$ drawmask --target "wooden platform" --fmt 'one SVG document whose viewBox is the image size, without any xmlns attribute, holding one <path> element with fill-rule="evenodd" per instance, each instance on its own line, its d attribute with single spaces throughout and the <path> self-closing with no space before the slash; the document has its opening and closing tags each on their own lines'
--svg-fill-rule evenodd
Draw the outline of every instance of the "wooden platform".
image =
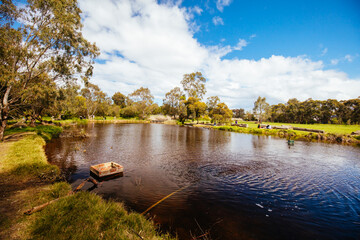
<svg viewBox="0 0 360 240">
<path fill-rule="evenodd" d="M 105 163 L 94 165 L 90 167 L 90 171 L 98 177 L 100 178 L 102 177 L 114 175 L 121 173 L 123 173 L 123 166 L 114 162 L 107 162 Z"/>
</svg>

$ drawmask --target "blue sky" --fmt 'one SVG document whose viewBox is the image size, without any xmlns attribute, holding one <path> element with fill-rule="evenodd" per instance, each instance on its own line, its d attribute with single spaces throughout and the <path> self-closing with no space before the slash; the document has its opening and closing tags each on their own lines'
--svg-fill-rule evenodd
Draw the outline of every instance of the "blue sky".
<svg viewBox="0 0 360 240">
<path fill-rule="evenodd" d="M 309 98 L 323 100 L 331 98 L 341 100 L 355 98 L 360 95 L 360 1 L 307 1 L 259 1 L 213 0 L 102 0 L 100 5 L 98 0 L 79 0 L 83 12 L 84 34 L 90 41 L 95 42 L 102 51 L 95 65 L 92 82 L 100 86 L 110 97 L 117 91 L 128 94 L 141 87 L 149 87 L 157 103 L 161 104 L 165 94 L 173 88 L 179 86 L 184 74 L 200 70 L 206 78 L 207 97 L 216 95 L 232 108 L 243 108 L 250 110 L 258 96 L 265 97 L 270 104 L 284 103 L 292 97 L 303 101 Z"/>
<path fill-rule="evenodd" d="M 270 0 L 242 1 L 238 0 L 228 1 L 229 5 L 223 7 L 223 11 L 217 10 L 216 2 L 205 0 L 184 0 L 182 6 L 190 7 L 197 6 L 203 10 L 201 15 L 196 14 L 194 20 L 200 29 L 193 35 L 200 42 L 206 45 L 223 44 L 235 45 L 239 38 L 244 39 L 249 42 L 248 46 L 241 51 L 235 51 L 225 56 L 225 59 L 237 58 L 256 59 L 267 58 L 273 55 L 296 56 L 305 55 L 314 60 L 322 60 L 327 68 L 337 68 L 347 73 L 351 77 L 360 77 L 360 0 L 335 0 L 319 1 L 313 0 L 291 1 Z M 224 23 L 215 26 L 212 21 L 213 17 L 220 17 Z M 348 55 L 348 59 L 343 58 Z"/>
</svg>

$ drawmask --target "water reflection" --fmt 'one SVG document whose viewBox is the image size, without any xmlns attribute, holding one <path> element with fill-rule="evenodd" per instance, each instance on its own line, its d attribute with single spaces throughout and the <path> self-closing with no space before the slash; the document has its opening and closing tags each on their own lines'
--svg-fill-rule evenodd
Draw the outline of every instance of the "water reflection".
<svg viewBox="0 0 360 240">
<path fill-rule="evenodd" d="M 141 212 L 165 196 L 184 186 L 190 186 L 160 204 L 149 212 L 155 221 L 161 223 L 163 228 L 179 234 L 180 240 L 202 235 L 199 226 L 205 231 L 209 230 L 212 239 L 253 239 L 356 238 L 360 237 L 360 198 L 359 189 L 360 171 L 359 148 L 338 145 L 298 142 L 289 149 L 286 140 L 260 136 L 233 133 L 213 130 L 165 125 L 103 124 L 105 125 L 89 125 L 86 130 L 91 136 L 85 140 L 63 139 L 55 140 L 47 145 L 47 153 L 51 161 L 69 172 L 69 181 L 75 184 L 89 176 L 89 166 L 108 161 L 118 162 L 124 166 L 124 176 L 107 181 L 94 191 L 106 198 L 112 198 L 123 202 L 131 209 Z"/>
</svg>

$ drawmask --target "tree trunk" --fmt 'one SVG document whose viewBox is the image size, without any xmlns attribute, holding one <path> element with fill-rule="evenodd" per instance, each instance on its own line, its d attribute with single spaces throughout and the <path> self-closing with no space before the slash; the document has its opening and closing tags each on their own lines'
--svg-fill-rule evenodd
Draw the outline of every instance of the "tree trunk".
<svg viewBox="0 0 360 240">
<path fill-rule="evenodd" d="M 7 121 L 9 110 L 9 105 L 8 100 L 11 89 L 11 86 L 8 86 L 5 93 L 1 104 L 0 105 L 0 119 L 1 123 L 0 128 L 0 141 L 3 141 L 4 139 L 4 132 L 7 125 Z"/>
<path fill-rule="evenodd" d="M 6 127 L 7 121 L 8 120 L 1 120 L 0 131 L 0 141 L 3 141 L 4 139 L 4 132 Z"/>
</svg>

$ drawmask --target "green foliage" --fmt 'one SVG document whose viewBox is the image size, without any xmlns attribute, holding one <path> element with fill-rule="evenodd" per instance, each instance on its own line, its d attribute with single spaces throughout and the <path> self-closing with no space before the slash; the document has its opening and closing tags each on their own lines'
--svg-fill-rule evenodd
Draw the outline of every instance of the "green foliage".
<svg viewBox="0 0 360 240">
<path fill-rule="evenodd" d="M 86 82 L 92 74 L 93 59 L 99 54 L 97 47 L 85 39 L 81 32 L 82 26 L 79 6 L 76 0 L 28 0 L 25 8 L 19 9 L 9 1 L 3 1 L 1 9 L 0 36 L 0 52 L 1 56 L 0 73 L 0 139 L 2 140 L 8 117 L 12 113 L 29 111 L 33 118 L 40 114 L 46 104 L 50 104 L 54 99 L 54 81 L 59 80 L 74 81 L 78 75 Z M 16 15 L 18 24 L 12 24 L 12 19 Z"/>
<path fill-rule="evenodd" d="M 120 108 L 124 108 L 126 105 L 126 96 L 119 92 L 116 92 L 112 97 L 112 99 L 115 105 L 120 106 Z"/>
<path fill-rule="evenodd" d="M 211 114 L 213 117 L 213 121 L 217 123 L 230 123 L 233 115 L 233 112 L 229 109 L 225 103 L 219 103 L 215 108 L 211 110 Z"/>
<path fill-rule="evenodd" d="M 254 102 L 254 106 L 253 110 L 254 114 L 257 118 L 259 122 L 261 122 L 267 119 L 267 114 L 269 109 L 269 105 L 266 101 L 266 99 L 265 97 L 261 98 L 260 95 L 257 100 Z"/>
<path fill-rule="evenodd" d="M 149 115 L 151 114 L 153 110 L 155 110 L 156 106 L 153 106 L 153 103 L 154 97 L 151 93 L 149 89 L 141 87 L 129 95 L 129 99 L 131 100 L 131 104 L 129 104 L 128 109 L 124 110 L 122 115 L 124 117 L 128 117 L 126 116 L 132 117 L 136 116 L 142 119 L 144 119 Z M 125 111 L 126 114 L 124 114 Z"/>
<path fill-rule="evenodd" d="M 110 201 L 106 201 L 94 194 L 87 192 L 82 192 L 68 197 L 63 198 L 49 206 L 41 212 L 37 214 L 36 219 L 30 226 L 30 238 L 33 239 L 120 239 L 139 239 L 139 235 L 144 239 L 173 239 L 168 235 L 160 235 L 155 228 L 153 223 L 137 213 L 127 213 L 122 204 Z"/>
<path fill-rule="evenodd" d="M 334 99 L 330 99 L 323 101 L 318 100 L 314 100 L 310 98 L 305 101 L 301 102 L 296 99 L 291 99 L 285 104 L 279 104 L 271 106 L 270 115 L 270 120 L 276 122 L 299 123 L 305 124 L 312 123 L 321 123 L 325 124 L 329 123 L 336 124 L 356 124 L 360 123 L 360 98 L 346 100 L 340 101 Z"/>
<path fill-rule="evenodd" d="M 188 74 L 184 74 L 183 81 L 182 79 L 181 83 L 185 92 L 187 93 L 188 97 L 197 98 L 202 99 L 206 92 L 205 84 L 206 80 L 203 76 L 201 72 L 193 72 L 195 73 Z"/>
<path fill-rule="evenodd" d="M 163 100 L 163 110 L 164 114 L 175 116 L 180 114 L 181 111 L 182 97 L 184 97 L 184 94 L 179 87 L 175 87 L 175 88 L 166 93 L 165 97 Z"/>
</svg>

